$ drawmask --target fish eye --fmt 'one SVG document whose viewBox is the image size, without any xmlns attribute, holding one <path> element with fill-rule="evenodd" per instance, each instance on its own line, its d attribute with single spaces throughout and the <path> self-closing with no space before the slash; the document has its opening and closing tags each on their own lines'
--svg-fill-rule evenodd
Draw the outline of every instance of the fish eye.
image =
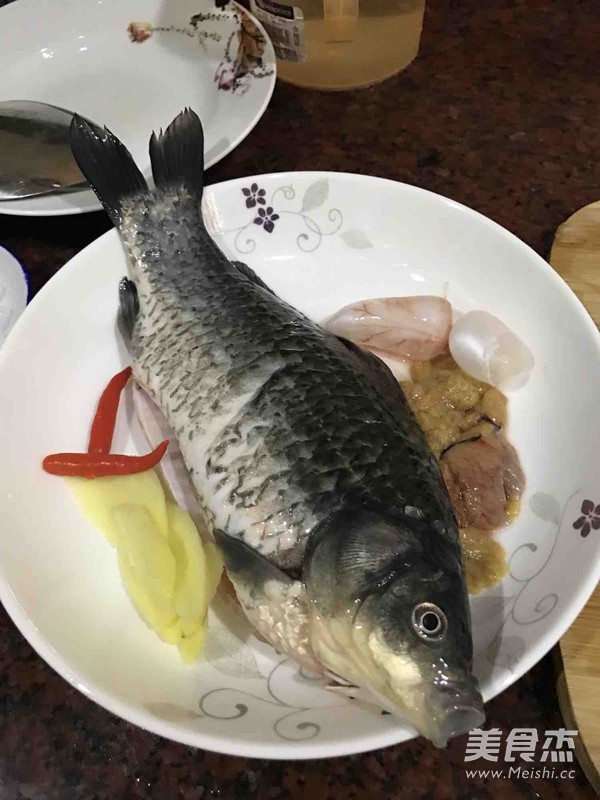
<svg viewBox="0 0 600 800">
<path fill-rule="evenodd" d="M 415 631 L 420 638 L 426 639 L 438 639 L 445 633 L 447 626 L 447 620 L 445 614 L 437 605 L 427 602 L 418 604 L 414 609 L 412 616 L 412 624 Z"/>
</svg>

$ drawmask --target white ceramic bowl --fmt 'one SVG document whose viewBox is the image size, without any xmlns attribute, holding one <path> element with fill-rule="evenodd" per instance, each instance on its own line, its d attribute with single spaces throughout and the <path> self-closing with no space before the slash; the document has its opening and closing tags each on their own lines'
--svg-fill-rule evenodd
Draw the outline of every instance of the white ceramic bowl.
<svg viewBox="0 0 600 800">
<path fill-rule="evenodd" d="M 204 212 L 220 245 L 231 255 L 246 261 L 284 298 L 319 321 L 349 301 L 376 296 L 447 292 L 450 301 L 463 310 L 483 307 L 503 319 L 531 348 L 537 361 L 528 386 L 511 397 L 510 434 L 519 451 L 528 481 L 520 518 L 499 537 L 510 557 L 510 574 L 501 585 L 472 599 L 475 667 L 486 700 L 502 691 L 540 659 L 572 623 L 600 576 L 600 530 L 573 527 L 581 515 L 593 522 L 600 499 L 600 434 L 596 410 L 600 391 L 600 335 L 577 298 L 544 261 L 504 229 L 457 203 L 412 187 L 380 179 L 332 173 L 294 173 L 242 179 L 208 188 Z M 11 389 L 0 394 L 0 519 L 0 597 L 14 621 L 43 658 L 76 687 L 113 712 L 156 733 L 198 747 L 240 755 L 293 759 L 349 754 L 399 742 L 416 735 L 408 724 L 325 691 L 320 683 L 255 639 L 242 619 L 219 603 L 213 609 L 205 662 L 184 667 L 175 649 L 161 643 L 136 616 L 120 584 L 114 552 L 83 518 L 60 480 L 44 474 L 39 464 L 46 453 L 85 447 L 90 417 L 103 384 L 128 359 L 115 331 L 117 283 L 127 268 L 117 233 L 112 230 L 76 256 L 36 297 L 12 331 L 0 353 L 0 384 Z M 255 223 L 259 206 L 248 207 L 243 189 L 265 189 L 267 214 L 277 214 L 272 232 Z M 118 432 L 118 449 L 142 444 L 138 431 L 123 424 Z"/>
<path fill-rule="evenodd" d="M 259 22 L 234 2 L 220 11 L 213 0 L 46 0 L 20 0 L 0 9 L 0 100 L 36 100 L 68 109 L 108 127 L 127 144 L 140 168 L 149 175 L 148 139 L 153 128 L 165 127 L 186 106 L 192 107 L 202 119 L 205 138 L 205 163 L 207 168 L 222 159 L 248 135 L 265 111 L 275 86 L 275 58 L 272 45 Z M 0 202 L 0 214 L 51 216 L 95 211 L 101 207 L 92 190 Z M 233 62 L 238 57 L 239 14 L 259 29 L 264 39 L 263 66 L 247 62 L 248 72 L 232 86 L 227 84 Z M 133 33 L 139 41 L 132 43 L 127 27 L 136 22 Z M 243 41 L 253 47 L 250 37 Z"/>
<path fill-rule="evenodd" d="M 28 277 L 24 268 L 18 260 L 5 248 L 0 246 L 0 346 L 26 306 L 29 294 Z"/>
</svg>

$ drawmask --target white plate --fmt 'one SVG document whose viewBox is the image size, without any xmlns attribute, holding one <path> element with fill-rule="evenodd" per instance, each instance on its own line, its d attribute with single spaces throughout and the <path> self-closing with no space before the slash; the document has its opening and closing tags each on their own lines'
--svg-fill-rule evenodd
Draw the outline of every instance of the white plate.
<svg viewBox="0 0 600 800">
<path fill-rule="evenodd" d="M 19 261 L 6 249 L 0 246 L 0 346 L 26 306 L 29 292 L 27 273 Z"/>
<path fill-rule="evenodd" d="M 187 105 L 197 111 L 204 125 L 206 168 L 214 164 L 236 147 L 258 122 L 267 107 L 275 85 L 275 59 L 272 46 L 261 25 L 240 6 L 231 3 L 221 12 L 212 0 L 47 0 L 20 0 L 0 9 L 0 100 L 35 100 L 50 103 L 79 113 L 113 130 L 127 144 L 140 168 L 149 175 L 148 139 L 151 129 L 165 126 Z M 0 203 L 0 214 L 51 216 L 95 211 L 101 207 L 92 190 Z M 235 60 L 238 49 L 239 16 L 242 12 L 264 37 L 263 66 L 256 65 L 231 88 L 225 88 L 229 74 L 228 57 Z M 146 41 L 132 43 L 127 28 L 133 21 L 168 30 L 154 30 Z M 220 19 L 192 19 L 197 15 L 218 15 Z M 249 36 L 243 40 L 253 46 Z M 143 38 L 144 28 L 137 29 Z"/>
<path fill-rule="evenodd" d="M 351 300 L 376 296 L 448 292 L 449 299 L 463 310 L 480 307 L 498 315 L 530 345 L 537 362 L 528 386 L 512 397 L 510 434 L 519 451 L 528 481 L 520 519 L 499 537 L 510 555 L 510 576 L 498 587 L 472 599 L 476 669 L 486 701 L 503 690 L 541 658 L 575 619 L 600 576 L 600 530 L 583 537 L 573 526 L 585 501 L 600 505 L 600 432 L 596 415 L 600 386 L 600 335 L 576 297 L 541 258 L 504 229 L 463 206 L 425 191 L 381 179 L 332 173 L 294 173 L 237 180 L 208 188 L 204 207 L 219 244 L 232 256 L 246 261 L 285 299 L 319 320 Z M 65 678 L 109 710 L 158 734 L 199 747 L 239 755 L 294 759 L 348 754 L 392 744 L 415 736 L 411 726 L 333 695 L 257 639 L 217 605 L 211 617 L 206 662 L 183 667 L 175 648 L 162 644 L 140 621 L 121 588 L 114 551 L 83 518 L 60 480 L 44 474 L 39 464 L 46 453 L 85 448 L 90 417 L 103 384 L 128 360 L 115 331 L 118 279 L 127 271 L 118 235 L 112 230 L 75 257 L 34 299 L 0 351 L 0 384 L 11 389 L 0 394 L 0 443 L 0 595 L 10 615 L 33 646 Z M 278 215 L 271 232 L 256 223 L 258 205 L 248 209 L 243 188 L 265 189 L 265 208 Z M 122 425 L 117 446 L 135 449 L 138 433 Z"/>
</svg>

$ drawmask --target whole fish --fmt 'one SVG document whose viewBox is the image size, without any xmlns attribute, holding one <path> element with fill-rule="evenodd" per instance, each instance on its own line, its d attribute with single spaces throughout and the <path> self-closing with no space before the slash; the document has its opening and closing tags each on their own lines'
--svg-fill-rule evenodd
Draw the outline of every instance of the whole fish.
<svg viewBox="0 0 600 800">
<path fill-rule="evenodd" d="M 330 671 L 371 692 L 383 706 L 404 716 L 438 746 L 484 722 L 482 698 L 471 672 L 472 644 L 469 607 L 456 521 L 439 468 L 396 380 L 378 358 L 323 329 L 276 296 L 246 265 L 228 260 L 207 232 L 199 212 L 203 187 L 203 133 L 199 118 L 187 108 L 165 131 L 150 138 L 150 156 L 156 189 L 150 189 L 125 146 L 112 134 L 75 116 L 70 139 L 76 160 L 119 231 L 130 260 L 131 275 L 120 283 L 120 322 L 128 340 L 135 379 L 159 405 L 174 430 L 213 535 L 223 551 L 229 576 L 248 618 L 274 646 L 308 668 Z"/>
</svg>

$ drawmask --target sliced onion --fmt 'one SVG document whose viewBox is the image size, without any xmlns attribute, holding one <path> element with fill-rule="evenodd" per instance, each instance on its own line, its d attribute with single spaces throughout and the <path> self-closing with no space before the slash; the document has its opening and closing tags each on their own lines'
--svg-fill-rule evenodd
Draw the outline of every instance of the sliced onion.
<svg viewBox="0 0 600 800">
<path fill-rule="evenodd" d="M 447 351 L 449 334 L 452 322 L 452 307 L 445 298 L 433 296 L 412 296 L 373 299 L 358 301 L 342 308 L 325 322 L 325 327 L 333 333 L 347 338 L 362 347 L 382 353 L 395 359 L 429 360 Z"/>
<path fill-rule="evenodd" d="M 140 386 L 133 384 L 133 405 L 135 413 L 139 421 L 150 448 L 154 448 L 160 442 L 168 439 L 170 443 L 166 453 L 159 465 L 163 478 L 177 504 L 188 511 L 198 526 L 199 520 L 204 529 L 203 513 L 192 484 L 174 433 L 167 420 L 158 406 Z"/>
<path fill-rule="evenodd" d="M 526 384 L 534 365 L 533 355 L 529 349 L 506 325 L 493 315 L 484 311 L 472 311 L 464 314 L 456 322 L 452 328 L 449 339 L 450 353 L 461 369 L 472 377 L 506 391 L 519 389 Z"/>
</svg>

